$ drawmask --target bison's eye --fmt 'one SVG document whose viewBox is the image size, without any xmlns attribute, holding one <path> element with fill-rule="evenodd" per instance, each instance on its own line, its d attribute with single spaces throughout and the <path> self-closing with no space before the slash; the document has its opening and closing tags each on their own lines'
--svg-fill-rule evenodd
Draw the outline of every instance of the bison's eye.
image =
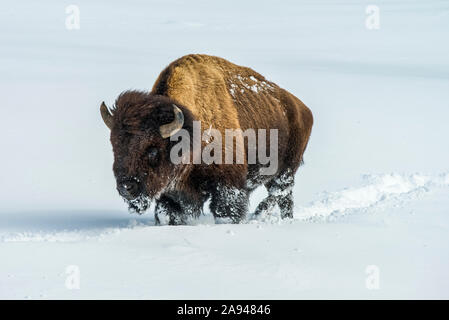
<svg viewBox="0 0 449 320">
<path fill-rule="evenodd" d="M 155 147 L 150 147 L 148 150 L 148 156 L 149 162 L 151 166 L 155 166 L 158 164 L 159 158 L 159 152 L 157 148 Z"/>
</svg>

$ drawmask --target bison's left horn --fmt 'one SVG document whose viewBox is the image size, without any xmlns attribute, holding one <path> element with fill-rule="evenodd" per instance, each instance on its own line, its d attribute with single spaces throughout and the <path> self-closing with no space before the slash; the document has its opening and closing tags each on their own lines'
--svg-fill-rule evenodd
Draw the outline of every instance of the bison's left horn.
<svg viewBox="0 0 449 320">
<path fill-rule="evenodd" d="M 159 127 L 159 131 L 161 135 L 163 138 L 167 138 L 173 135 L 179 131 L 183 126 L 184 122 L 184 117 L 183 113 L 180 109 L 180 108 L 173 104 L 174 119 L 175 120 L 170 123 L 162 125 Z"/>
<path fill-rule="evenodd" d="M 109 129 L 112 129 L 113 120 L 112 115 L 109 111 L 107 107 L 103 101 L 100 107 L 101 116 L 102 116 L 104 122 Z"/>
</svg>

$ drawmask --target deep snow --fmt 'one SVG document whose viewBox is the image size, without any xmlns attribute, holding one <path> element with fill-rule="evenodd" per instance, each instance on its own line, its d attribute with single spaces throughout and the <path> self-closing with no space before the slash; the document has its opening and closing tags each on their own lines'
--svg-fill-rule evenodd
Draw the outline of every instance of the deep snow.
<svg viewBox="0 0 449 320">
<path fill-rule="evenodd" d="M 0 298 L 413 298 L 449 298 L 449 160 L 448 126 L 449 112 L 449 3 L 445 1 L 284 1 L 275 5 L 269 1 L 188 1 L 130 1 L 122 3 L 79 1 L 81 29 L 69 31 L 65 28 L 67 2 L 51 1 L 11 3 L 0 12 L 0 83 L 2 102 L 0 177 Z M 301 98 L 314 112 L 315 123 L 305 160 L 295 179 L 295 219 L 280 221 L 278 216 L 251 218 L 243 225 L 215 225 L 209 214 L 185 227 L 155 227 L 151 212 L 142 216 L 130 215 L 115 190 L 108 132 L 98 112 L 101 100 L 110 105 L 123 89 L 149 89 L 164 65 L 188 52 L 219 55 L 239 64 L 249 66 Z M 380 30 L 365 29 L 365 10 L 368 3 L 380 6 Z M 80 268 L 80 290 L 66 288 L 66 268 L 72 264 Z M 368 290 L 366 267 L 375 265 L 379 272 L 379 290 Z M 252 210 L 267 192 L 259 188 L 250 200 Z"/>
</svg>

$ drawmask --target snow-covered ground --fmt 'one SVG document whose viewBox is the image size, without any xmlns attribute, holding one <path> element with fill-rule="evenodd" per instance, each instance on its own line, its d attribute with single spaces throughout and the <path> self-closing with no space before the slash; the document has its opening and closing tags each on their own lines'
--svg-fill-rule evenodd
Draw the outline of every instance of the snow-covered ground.
<svg viewBox="0 0 449 320">
<path fill-rule="evenodd" d="M 0 11 L 0 84 L 2 119 L 0 139 L 0 298 L 275 298 L 449 298 L 449 41 L 449 3 L 445 1 L 318 0 L 277 2 L 267 1 L 128 1 L 120 4 L 103 1 L 46 1 L 11 2 Z M 185 227 L 155 227 L 151 212 L 142 216 L 130 215 L 115 189 L 108 132 L 98 112 L 101 100 L 110 105 L 123 89 L 149 89 L 163 66 L 186 53 L 205 53 L 221 56 L 239 64 L 249 66 L 298 96 L 313 110 L 315 122 L 305 161 L 295 180 L 295 219 L 281 221 L 277 215 L 252 219 L 241 225 L 214 225 L 209 214 Z M 72 3 L 80 8 L 80 30 L 66 30 L 66 7 Z M 380 11 L 380 29 L 370 30 L 365 27 L 367 5 L 377 5 Z M 251 198 L 252 210 L 267 192 L 258 188 Z M 80 289 L 75 288 L 79 271 Z"/>
</svg>

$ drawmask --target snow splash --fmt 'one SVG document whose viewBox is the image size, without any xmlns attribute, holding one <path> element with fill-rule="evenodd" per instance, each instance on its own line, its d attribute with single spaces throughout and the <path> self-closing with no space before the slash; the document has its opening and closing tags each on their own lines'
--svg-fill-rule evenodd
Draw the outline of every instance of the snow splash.
<svg viewBox="0 0 449 320">
<path fill-rule="evenodd" d="M 433 176 L 420 174 L 403 175 L 392 173 L 393 174 L 375 175 L 364 175 L 362 186 L 353 188 L 346 188 L 337 192 L 323 193 L 322 199 L 312 202 L 308 205 L 303 207 L 298 207 L 295 211 L 293 219 L 307 221 L 330 221 L 348 214 L 365 211 L 371 208 L 393 205 L 397 205 L 415 198 L 421 194 L 429 191 L 433 188 L 444 187 L 449 187 L 449 173 L 441 174 L 437 176 Z"/>
</svg>

